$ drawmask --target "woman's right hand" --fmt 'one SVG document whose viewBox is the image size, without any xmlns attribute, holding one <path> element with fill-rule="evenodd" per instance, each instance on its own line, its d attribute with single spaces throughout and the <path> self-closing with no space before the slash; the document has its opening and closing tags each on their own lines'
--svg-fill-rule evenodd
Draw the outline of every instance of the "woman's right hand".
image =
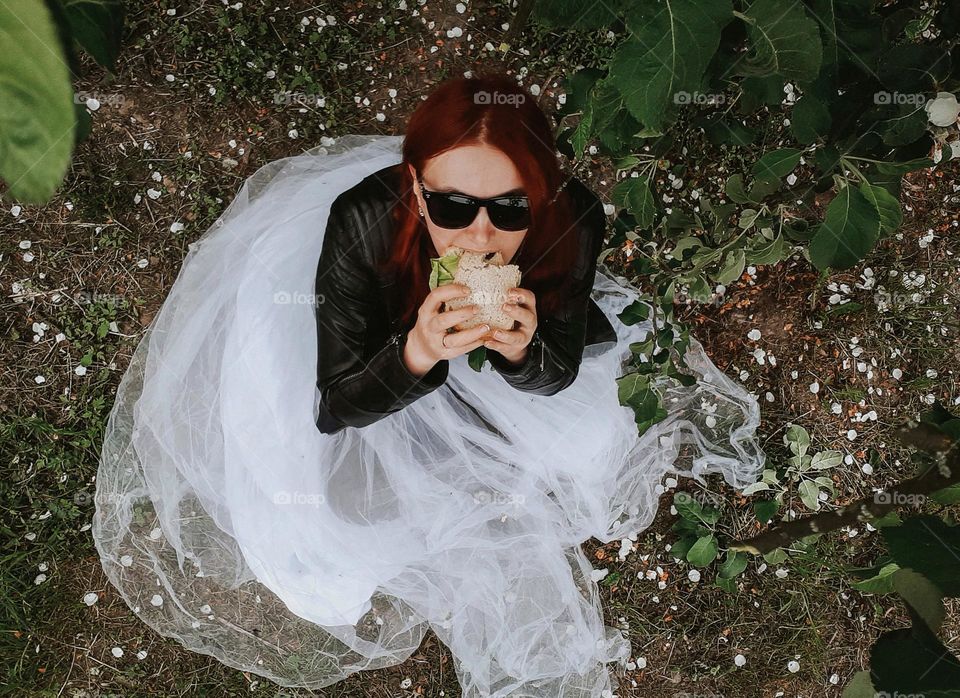
<svg viewBox="0 0 960 698">
<path fill-rule="evenodd" d="M 452 283 L 439 286 L 429 293 L 418 310 L 418 317 L 414 327 L 408 333 L 403 358 L 409 370 L 415 375 L 422 377 L 440 360 L 449 360 L 483 345 L 491 328 L 487 325 L 481 325 L 470 329 L 448 333 L 447 330 L 477 314 L 477 305 L 471 305 L 455 310 L 440 311 L 441 304 L 447 301 L 468 296 L 471 290 L 463 284 Z"/>
</svg>

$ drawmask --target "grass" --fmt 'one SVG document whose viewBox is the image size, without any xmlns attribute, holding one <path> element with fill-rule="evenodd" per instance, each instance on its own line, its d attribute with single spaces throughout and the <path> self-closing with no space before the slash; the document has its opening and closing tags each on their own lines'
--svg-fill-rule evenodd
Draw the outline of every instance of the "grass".
<svg viewBox="0 0 960 698">
<path fill-rule="evenodd" d="M 102 106 L 58 196 L 46 206 L 25 208 L 18 218 L 0 210 L 3 285 L 9 296 L 3 317 L 0 394 L 0 507 L 4 512 L 0 605 L 4 615 L 2 695 L 33 696 L 240 696 L 459 696 L 450 654 L 431 633 L 407 663 L 352 677 L 319 693 L 280 688 L 157 636 L 133 615 L 102 573 L 89 533 L 97 458 L 114 393 L 134 347 L 174 281 L 188 246 L 224 211 L 245 178 L 266 162 L 316 146 L 322 137 L 351 133 L 399 133 L 422 94 L 443 78 L 487 66 L 515 70 L 542 87 L 541 106 L 552 112 L 561 76 L 576 67 L 605 60 L 617 40 L 562 30 L 528 29 L 504 59 L 483 45 L 499 46 L 512 13 L 504 1 L 457 11 L 441 5 L 283 3 L 245 0 L 241 12 L 213 2 L 186 9 L 177 3 L 155 0 L 132 10 L 122 62 L 112 77 L 89 65 L 79 90 L 123 94 L 122 104 Z M 715 362 L 761 399 L 763 446 L 774 464 L 787 457 L 780 439 L 789 421 L 805 426 L 816 450 L 838 448 L 853 459 L 834 471 L 837 506 L 910 474 L 912 457 L 892 437 L 894 427 L 925 409 L 928 394 L 950 403 L 957 397 L 957 203 L 955 168 L 938 176 L 911 174 L 903 200 L 911 202 L 901 231 L 858 267 L 820 282 L 807 263 L 796 259 L 746 275 L 728 288 L 726 303 L 682 311 Z M 894 599 L 854 591 L 844 568 L 873 565 L 880 548 L 875 532 L 829 534 L 776 566 L 750 561 L 735 597 L 712 585 L 713 570 L 691 583 L 688 563 L 675 561 L 667 547 L 675 541 L 668 489 L 654 523 L 640 534 L 626 559 L 618 559 L 619 541 L 583 545 L 596 566 L 610 570 L 600 587 L 608 622 L 628 631 L 635 653 L 622 696 L 671 696 L 681 692 L 735 696 L 840 695 L 840 689 L 865 662 L 865 648 L 883 631 L 908 624 Z M 668 190 L 680 203 L 693 187 L 706 195 L 719 191 L 727 174 L 750 166 L 753 159 L 723 146 L 709 151 L 697 129 L 687 129 L 668 155 L 671 172 L 687 181 L 683 191 Z M 713 478 L 709 488 L 724 504 L 720 530 L 733 539 L 758 531 L 750 503 Z M 613 184 L 613 172 L 599 160 L 588 179 L 603 196 Z M 949 603 L 945 637 L 956 637 L 957 609 Z M 866 266 L 873 270 L 874 288 L 856 287 Z M 781 126 L 766 124 L 762 142 L 776 142 Z M 322 96 L 325 102 L 280 98 L 288 92 Z M 777 356 L 777 364 L 756 362 L 757 347 Z M 795 493 L 787 493 L 786 508 L 806 513 Z M 21 240 L 31 240 L 32 261 L 24 261 Z M 338 21 L 321 29 L 315 19 L 329 14 Z M 925 274 L 924 285 L 907 282 L 910 272 Z M 931 227 L 938 237 L 924 247 L 919 242 Z M 702 488 L 684 479 L 679 488 L 696 494 Z M 465 29 L 460 40 L 445 35 L 455 25 Z M 100 595 L 93 607 L 82 602 L 89 591 Z M 752 328 L 763 330 L 759 342 L 746 339 Z M 48 324 L 36 342 L 33 323 Z M 799 658 L 799 672 L 788 672 L 787 662 Z M 873 377 L 857 369 L 857 361 L 868 363 Z M 853 421 L 875 409 L 877 420 Z M 742 652 L 747 664 L 737 668 L 732 659 Z"/>
</svg>

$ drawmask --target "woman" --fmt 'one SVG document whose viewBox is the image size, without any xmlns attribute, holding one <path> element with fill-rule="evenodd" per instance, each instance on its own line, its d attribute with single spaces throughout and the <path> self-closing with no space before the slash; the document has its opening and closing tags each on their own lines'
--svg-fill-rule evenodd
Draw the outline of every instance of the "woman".
<svg viewBox="0 0 960 698">
<path fill-rule="evenodd" d="M 596 268 L 606 221 L 597 195 L 559 171 L 551 129 L 530 95 L 505 75 L 447 81 L 419 106 L 401 138 L 346 136 L 333 146 L 269 164 L 253 175 L 218 222 L 193 245 L 167 300 L 131 359 L 111 415 L 99 471 L 94 537 L 108 577 L 143 621 L 187 647 L 288 686 L 324 687 L 361 670 L 400 664 L 417 649 L 428 626 L 450 648 L 464 696 L 600 696 L 617 685 L 608 665 L 628 659 L 631 645 L 620 631 L 604 625 L 592 568 L 579 546 L 592 535 L 605 542 L 627 537 L 651 524 L 666 472 L 698 477 L 718 471 L 736 488 L 756 480 L 764 461 L 753 434 L 760 418 L 756 399 L 714 367 L 695 340 L 686 356 L 699 381 L 691 387 L 663 386 L 669 416 L 638 438 L 632 410 L 619 404 L 616 380 L 649 324 L 625 326 L 615 317 L 638 294 Z M 504 308 L 516 325 L 498 336 L 481 329 L 447 332 L 471 310 L 446 311 L 442 304 L 466 292 L 454 283 L 429 291 L 429 261 L 450 245 L 500 253 L 523 272 L 514 305 Z M 490 363 L 475 371 L 466 354 L 482 346 Z"/>
</svg>

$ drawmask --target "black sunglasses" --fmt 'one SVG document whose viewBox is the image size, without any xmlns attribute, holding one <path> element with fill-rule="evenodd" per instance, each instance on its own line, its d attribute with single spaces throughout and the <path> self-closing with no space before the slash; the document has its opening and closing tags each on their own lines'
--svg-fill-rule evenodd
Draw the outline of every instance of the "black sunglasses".
<svg viewBox="0 0 960 698">
<path fill-rule="evenodd" d="M 476 217 L 480 207 L 485 207 L 492 224 L 499 229 L 512 232 L 522 231 L 529 226 L 529 203 L 526 196 L 504 196 L 487 199 L 481 199 L 460 193 L 450 192 L 439 192 L 427 190 L 424 186 L 418 171 L 417 182 L 424 197 L 431 220 L 439 227 L 451 229 L 461 229 L 470 225 Z"/>
</svg>

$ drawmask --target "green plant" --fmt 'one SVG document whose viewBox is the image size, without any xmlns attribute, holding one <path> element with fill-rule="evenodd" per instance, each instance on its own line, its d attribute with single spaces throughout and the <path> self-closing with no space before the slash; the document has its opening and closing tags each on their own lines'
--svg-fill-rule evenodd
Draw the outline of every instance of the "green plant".
<svg viewBox="0 0 960 698">
<path fill-rule="evenodd" d="M 852 267 L 900 227 L 901 213 L 898 198 L 904 173 L 936 165 L 929 152 L 948 160 L 947 140 L 956 138 L 953 90 L 960 84 L 950 64 L 960 29 L 960 13 L 954 3 L 889 2 L 879 6 L 870 0 L 828 3 L 814 1 L 786 4 L 770 0 L 665 0 L 655 3 L 616 1 L 595 4 L 587 10 L 572 0 L 535 4 L 533 18 L 547 27 L 573 27 L 589 32 L 608 26 L 627 30 L 607 63 L 590 65 L 566 77 L 567 99 L 560 113 L 559 148 L 569 157 L 580 160 L 586 150 L 609 158 L 618 174 L 610 198 L 619 206 L 609 253 L 628 243 L 632 252 L 626 269 L 651 290 L 619 316 L 627 324 L 650 320 L 653 328 L 647 339 L 630 348 L 636 355 L 620 385 L 621 402 L 634 408 L 640 433 L 665 415 L 654 376 L 681 379 L 689 329 L 672 315 L 675 299 L 709 303 L 723 294 L 717 290 L 740 277 L 747 265 L 775 264 L 798 251 L 823 274 Z M 702 132 L 707 144 L 739 161 L 716 196 L 700 196 L 694 206 L 662 205 L 687 169 L 671 157 L 694 129 Z M 658 190 L 657 177 L 665 173 L 670 185 Z M 821 215 L 817 195 L 830 199 Z"/>
<path fill-rule="evenodd" d="M 686 492 L 678 492 L 674 494 L 673 504 L 680 518 L 672 525 L 671 530 L 678 534 L 678 538 L 672 545 L 670 551 L 674 558 L 684 560 L 694 567 L 705 568 L 711 565 L 718 557 L 723 536 L 718 529 L 718 524 L 721 519 L 723 502 L 718 499 L 714 501 L 718 507 L 710 503 L 702 503 Z M 723 563 L 718 566 L 715 585 L 733 594 L 736 590 L 734 579 L 746 569 L 748 556 L 743 553 L 727 549 Z M 776 551 L 767 562 L 779 562 L 781 553 Z"/>
<path fill-rule="evenodd" d="M 947 506 L 960 502 L 960 420 L 937 402 L 919 420 L 896 432 L 900 439 L 917 448 L 918 472 L 914 477 L 849 504 L 838 511 L 823 512 L 804 519 L 787 522 L 749 540 L 731 542 L 730 550 L 765 555 L 803 536 L 806 541 L 854 522 L 869 522 L 879 529 L 888 551 L 872 568 L 853 568 L 846 570 L 861 579 L 852 586 L 871 593 L 897 593 L 906 605 L 913 627 L 881 634 L 870 650 L 870 670 L 857 673 L 844 692 L 845 698 L 871 698 L 879 691 L 889 694 L 917 693 L 944 698 L 960 695 L 960 661 L 937 637 L 945 615 L 943 599 L 960 597 L 960 528 L 949 511 L 942 516 L 923 514 L 902 519 L 895 509 L 931 501 Z"/>
<path fill-rule="evenodd" d="M 748 486 L 742 492 L 746 497 L 762 491 L 775 491 L 773 501 L 777 505 L 770 511 L 770 505 L 760 501 L 753 503 L 759 520 L 765 521 L 769 520 L 783 502 L 783 496 L 794 486 L 800 498 L 806 507 L 813 511 L 820 510 L 820 493 L 825 490 L 833 497 L 837 496 L 831 478 L 817 474 L 839 466 L 843 461 L 843 454 L 835 450 L 826 450 L 812 454 L 808 452 L 810 445 L 810 436 L 802 426 L 794 424 L 789 427 L 783 438 L 784 443 L 789 449 L 792 455 L 788 458 L 786 467 L 778 469 L 770 468 L 764 469 L 760 480 Z"/>
<path fill-rule="evenodd" d="M 45 203 L 63 180 L 75 145 L 89 134 L 90 120 L 84 103 L 72 89 L 71 78 L 77 76 L 79 65 L 74 47 L 77 43 L 100 65 L 112 69 L 119 52 L 124 13 L 121 0 L 19 0 L 0 4 L 0 119 L 0 176 L 7 182 L 11 196 L 25 202 Z"/>
</svg>

